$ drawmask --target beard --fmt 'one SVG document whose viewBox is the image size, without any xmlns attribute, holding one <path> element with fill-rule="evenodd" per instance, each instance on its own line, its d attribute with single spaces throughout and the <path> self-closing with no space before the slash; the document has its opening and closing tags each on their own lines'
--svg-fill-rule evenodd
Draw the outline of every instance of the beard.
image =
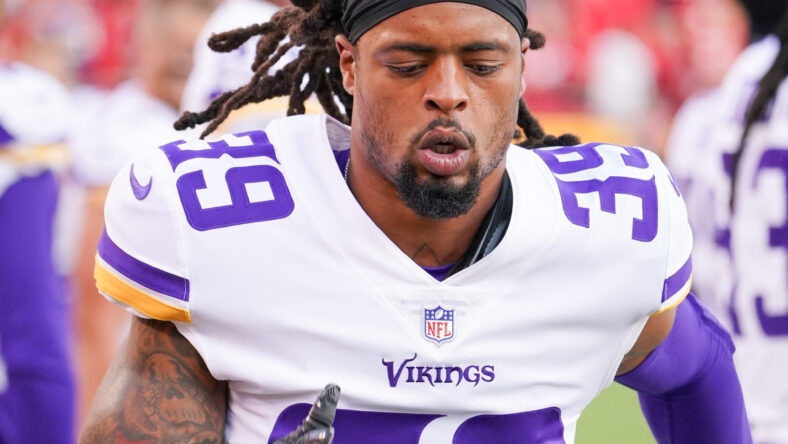
<svg viewBox="0 0 788 444">
<path fill-rule="evenodd" d="M 394 137 L 390 132 L 382 131 L 382 126 L 379 121 L 372 125 L 373 132 L 362 131 L 361 136 L 367 150 L 368 158 L 394 187 L 403 203 L 421 217 L 431 219 L 451 219 L 467 214 L 473 207 L 479 195 L 482 181 L 491 171 L 495 169 L 504 157 L 511 138 L 512 130 L 503 138 L 502 147 L 494 147 L 498 150 L 492 161 L 483 166 L 477 158 L 470 163 L 467 178 L 463 184 L 457 184 L 455 178 L 430 175 L 423 179 L 419 178 L 414 163 L 407 160 L 400 163 L 392 173 L 388 173 L 385 167 L 386 153 L 385 147 L 393 145 Z M 464 135 L 472 150 L 476 150 L 476 138 L 468 131 L 464 130 L 457 121 L 446 118 L 438 118 L 431 122 L 428 126 L 413 137 L 410 142 L 408 152 L 414 152 L 419 142 L 426 133 L 440 126 L 455 129 Z"/>
<path fill-rule="evenodd" d="M 451 183 L 447 178 L 429 178 L 421 182 L 417 180 L 415 166 L 410 162 L 403 162 L 399 167 L 394 177 L 394 184 L 400 197 L 405 204 L 421 217 L 433 219 L 448 219 L 458 217 L 468 213 L 475 203 L 481 188 L 482 177 L 479 173 L 478 161 L 471 167 L 469 179 L 464 184 L 459 186 Z"/>
</svg>

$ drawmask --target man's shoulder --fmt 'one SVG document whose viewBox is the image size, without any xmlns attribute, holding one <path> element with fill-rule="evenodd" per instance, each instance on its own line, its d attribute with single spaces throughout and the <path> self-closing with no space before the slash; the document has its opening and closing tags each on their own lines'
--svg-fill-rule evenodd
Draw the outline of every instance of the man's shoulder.
<svg viewBox="0 0 788 444">
<path fill-rule="evenodd" d="M 273 176 L 281 176 L 281 163 L 277 152 L 266 131 L 254 130 L 238 133 L 228 134 L 209 140 L 186 137 L 142 149 L 118 172 L 113 181 L 106 208 L 107 217 L 116 212 L 148 211 L 137 207 L 166 206 L 174 205 L 183 208 L 187 215 L 208 212 L 208 208 L 221 209 L 221 196 L 212 196 L 220 180 L 226 182 L 225 191 L 229 190 L 235 204 L 234 190 L 239 195 L 248 188 L 247 184 L 258 182 L 271 182 Z M 115 206 L 119 201 L 125 204 Z"/>
<path fill-rule="evenodd" d="M 554 175 L 561 180 L 567 181 L 584 180 L 604 180 L 610 177 L 633 177 L 638 178 L 647 176 L 655 171 L 664 169 L 664 165 L 656 154 L 644 148 L 611 144 L 599 142 L 570 146 L 562 146 L 538 148 L 531 151 L 547 168 Z"/>
<path fill-rule="evenodd" d="M 255 130 L 207 140 L 186 138 L 143 149 L 119 171 L 111 185 L 105 205 L 105 234 L 99 244 L 96 271 L 97 284 L 102 293 L 132 308 L 134 312 L 153 319 L 191 322 L 189 295 L 191 274 L 188 264 L 195 261 L 195 250 L 219 251 L 228 242 L 243 243 L 245 231 L 232 228 L 258 222 L 285 219 L 294 209 L 293 199 L 285 183 L 276 152 L 265 131 Z"/>
<path fill-rule="evenodd" d="M 135 207 L 156 205 L 163 206 L 176 205 L 184 208 L 190 225 L 199 230 L 204 225 L 196 221 L 202 217 L 194 215 L 220 211 L 227 206 L 241 206 L 242 202 L 252 205 L 266 196 L 257 196 L 257 191 L 270 188 L 267 194 L 277 193 L 277 184 L 284 181 L 286 159 L 291 164 L 309 156 L 308 151 L 328 138 L 325 122 L 326 117 L 321 115 L 282 117 L 270 123 L 266 128 L 223 135 L 207 139 L 185 137 L 141 149 L 115 176 L 107 203 L 107 212 L 136 211 Z M 222 189 L 233 201 L 223 202 Z M 267 187 L 256 187 L 257 183 L 267 184 Z M 116 208 L 114 202 L 126 202 Z"/>
<path fill-rule="evenodd" d="M 681 195 L 672 175 L 657 154 L 644 148 L 597 142 L 570 146 L 558 146 L 533 149 L 510 149 L 508 164 L 521 165 L 529 163 L 534 164 L 548 177 L 550 182 L 556 182 L 561 193 L 571 188 L 575 193 L 587 193 L 600 192 L 604 194 L 634 193 L 640 195 L 640 190 L 647 182 L 659 189 L 670 190 L 671 194 Z"/>
<path fill-rule="evenodd" d="M 631 239 L 644 245 L 650 244 L 663 233 L 662 239 L 667 239 L 671 224 L 668 219 L 681 212 L 682 204 L 679 190 L 674 179 L 657 155 L 645 149 L 600 143 L 590 143 L 574 146 L 540 148 L 532 151 L 556 194 L 567 218 L 572 225 L 591 229 L 595 232 L 600 229 L 609 230 L 612 236 L 618 236 L 625 225 L 631 225 Z"/>
</svg>

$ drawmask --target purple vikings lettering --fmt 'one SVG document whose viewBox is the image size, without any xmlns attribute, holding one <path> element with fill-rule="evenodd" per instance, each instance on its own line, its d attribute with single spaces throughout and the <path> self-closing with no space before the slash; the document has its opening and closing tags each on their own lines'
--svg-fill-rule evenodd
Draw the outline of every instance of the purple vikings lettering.
<svg viewBox="0 0 788 444">
<path fill-rule="evenodd" d="M 476 387 L 481 382 L 493 382 L 495 378 L 495 365 L 468 365 L 464 367 L 454 366 L 444 366 L 406 365 L 416 360 L 418 354 L 414 353 L 414 357 L 403 360 L 397 367 L 394 361 L 387 361 L 382 358 L 382 363 L 386 368 L 390 387 L 397 387 L 402 377 L 403 370 L 407 370 L 407 375 L 404 383 L 426 383 L 433 387 L 437 384 L 453 384 L 458 387 L 462 382 L 472 383 Z"/>
</svg>

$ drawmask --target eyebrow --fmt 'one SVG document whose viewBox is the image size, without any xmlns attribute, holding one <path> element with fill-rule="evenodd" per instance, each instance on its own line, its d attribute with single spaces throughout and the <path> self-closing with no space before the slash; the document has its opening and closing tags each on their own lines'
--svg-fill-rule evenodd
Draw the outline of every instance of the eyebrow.
<svg viewBox="0 0 788 444">
<path fill-rule="evenodd" d="M 375 53 L 378 54 L 383 54 L 396 51 L 400 51 L 424 54 L 433 54 L 437 52 L 436 48 L 432 46 L 421 45 L 416 43 L 396 43 L 382 48 Z M 498 51 L 506 53 L 510 51 L 509 47 L 501 43 L 495 42 L 481 42 L 473 42 L 460 47 L 460 52 L 462 53 L 482 51 Z"/>
</svg>

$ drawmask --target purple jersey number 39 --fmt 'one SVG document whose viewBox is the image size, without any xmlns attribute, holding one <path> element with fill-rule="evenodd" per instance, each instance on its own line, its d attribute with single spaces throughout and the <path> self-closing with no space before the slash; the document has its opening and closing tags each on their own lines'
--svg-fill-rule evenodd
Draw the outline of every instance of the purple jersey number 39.
<svg viewBox="0 0 788 444">
<path fill-rule="evenodd" d="M 285 218 L 291 214 L 294 209 L 294 202 L 283 175 L 276 167 L 269 165 L 253 165 L 230 168 L 226 171 L 225 178 L 232 204 L 217 207 L 203 208 L 197 196 L 197 191 L 207 187 L 203 171 L 198 170 L 185 174 L 178 179 L 176 184 L 186 217 L 190 225 L 196 230 L 203 231 L 226 227 Z M 242 137 L 249 137 L 251 144 L 243 146 L 231 146 L 223 140 L 208 143 L 211 149 L 197 150 L 186 150 L 179 147 L 186 142 L 180 141 L 171 143 L 161 147 L 169 160 L 174 171 L 180 163 L 196 158 L 218 158 L 226 154 L 234 158 L 267 157 L 278 163 L 273 147 L 264 132 L 254 131 L 235 135 Z M 254 183 L 268 183 L 273 199 L 251 202 L 246 186 Z"/>
<path fill-rule="evenodd" d="M 598 192 L 602 211 L 616 214 L 616 195 L 630 195 L 640 198 L 642 202 L 642 217 L 633 219 L 632 230 L 632 239 L 643 242 L 650 242 L 656 237 L 658 226 L 658 206 L 656 182 L 654 177 L 648 180 L 625 177 L 612 176 L 604 180 L 595 179 L 574 181 L 566 181 L 556 178 L 564 212 L 570 222 L 586 228 L 590 227 L 590 210 L 579 205 L 577 194 Z M 552 172 L 557 175 L 571 174 L 596 168 L 603 164 L 603 159 L 596 148 L 601 144 L 588 144 L 547 150 L 535 150 Z M 626 166 L 642 169 L 648 168 L 648 163 L 642 151 L 632 148 L 622 148 L 625 152 L 620 155 Z M 580 159 L 562 160 L 560 155 L 574 155 Z"/>
</svg>

